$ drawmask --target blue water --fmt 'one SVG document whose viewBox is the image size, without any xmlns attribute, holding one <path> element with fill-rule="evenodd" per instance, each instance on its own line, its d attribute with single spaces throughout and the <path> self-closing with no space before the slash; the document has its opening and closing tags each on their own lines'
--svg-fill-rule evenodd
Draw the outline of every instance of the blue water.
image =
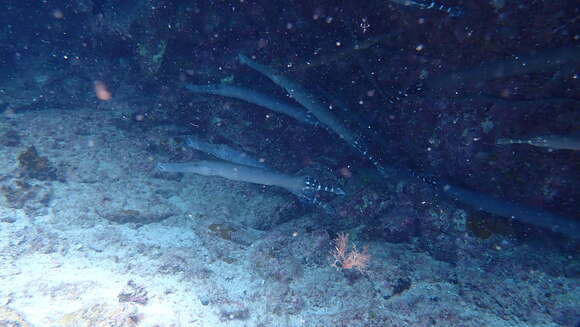
<svg viewBox="0 0 580 327">
<path fill-rule="evenodd" d="M 96 326 L 109 319 L 122 326 L 578 326 L 580 322 L 580 111 L 580 8 L 575 1 L 529 2 L 479 1 L 208 1 L 133 0 L 7 1 L 0 4 L 0 217 L 0 321 L 23 326 Z"/>
</svg>

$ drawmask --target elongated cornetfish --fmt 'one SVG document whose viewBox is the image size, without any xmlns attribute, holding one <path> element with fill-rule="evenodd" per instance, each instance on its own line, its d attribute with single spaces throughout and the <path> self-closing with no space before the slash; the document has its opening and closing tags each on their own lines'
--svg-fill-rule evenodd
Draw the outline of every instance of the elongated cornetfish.
<svg viewBox="0 0 580 327">
<path fill-rule="evenodd" d="M 302 200 L 313 203 L 316 203 L 316 194 L 319 192 L 328 192 L 340 195 L 345 195 L 344 191 L 337 187 L 324 186 L 312 177 L 306 176 L 298 176 L 290 175 L 267 169 L 242 165 L 234 163 L 222 161 L 201 160 L 199 161 L 180 163 L 158 163 L 157 167 L 160 171 L 167 172 L 171 172 L 192 173 L 205 176 L 217 176 L 232 180 L 257 184 L 276 186 L 283 188 L 299 197 Z"/>
<path fill-rule="evenodd" d="M 513 144 L 526 144 L 538 147 L 542 147 L 557 150 L 580 150 L 580 137 L 567 136 L 555 135 L 548 135 L 546 136 L 541 136 L 528 138 L 516 139 L 501 138 L 496 141 L 496 144 L 500 145 Z"/>
</svg>

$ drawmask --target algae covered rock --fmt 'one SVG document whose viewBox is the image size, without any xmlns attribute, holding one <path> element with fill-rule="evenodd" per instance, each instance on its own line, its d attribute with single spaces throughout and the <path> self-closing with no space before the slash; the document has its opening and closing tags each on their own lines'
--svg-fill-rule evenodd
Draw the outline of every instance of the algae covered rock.
<svg viewBox="0 0 580 327">
<path fill-rule="evenodd" d="M 54 181 L 58 180 L 58 176 L 57 171 L 54 167 L 52 167 L 46 157 L 41 157 L 34 146 L 31 146 L 20 154 L 18 157 L 19 165 L 23 177 L 35 179 L 43 181 Z"/>
</svg>

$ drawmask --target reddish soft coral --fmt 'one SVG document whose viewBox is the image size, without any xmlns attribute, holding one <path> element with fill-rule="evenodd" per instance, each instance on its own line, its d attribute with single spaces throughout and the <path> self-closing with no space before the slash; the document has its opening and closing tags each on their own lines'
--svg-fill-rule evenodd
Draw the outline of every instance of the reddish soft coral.
<svg viewBox="0 0 580 327">
<path fill-rule="evenodd" d="M 356 269 L 361 272 L 365 272 L 368 266 L 371 256 L 368 252 L 368 246 L 364 247 L 362 252 L 359 252 L 354 244 L 349 252 L 348 247 L 348 235 L 343 233 L 339 233 L 334 241 L 335 241 L 335 249 L 330 252 L 330 253 L 334 259 L 334 263 L 332 265 L 337 268 L 350 269 Z"/>
</svg>

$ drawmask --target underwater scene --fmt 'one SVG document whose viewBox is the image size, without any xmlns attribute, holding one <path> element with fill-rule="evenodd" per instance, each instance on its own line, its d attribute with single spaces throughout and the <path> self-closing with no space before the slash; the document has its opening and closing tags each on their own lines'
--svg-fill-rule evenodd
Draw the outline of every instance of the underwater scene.
<svg viewBox="0 0 580 327">
<path fill-rule="evenodd" d="M 571 0 L 369 0 L 365 1 L 229 0 L 1 0 L 0 11 L 0 327 L 580 327 L 580 2 Z"/>
</svg>

